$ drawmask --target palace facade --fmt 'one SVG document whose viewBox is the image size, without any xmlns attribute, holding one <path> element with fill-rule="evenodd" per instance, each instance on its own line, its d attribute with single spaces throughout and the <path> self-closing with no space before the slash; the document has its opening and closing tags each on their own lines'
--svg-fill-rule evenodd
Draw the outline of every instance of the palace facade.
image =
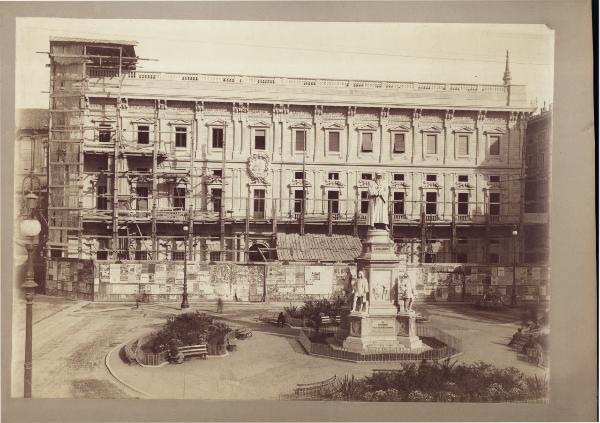
<svg viewBox="0 0 600 423">
<path fill-rule="evenodd" d="M 322 79 L 139 71 L 134 42 L 54 38 L 50 39 L 50 135 L 48 145 L 48 256 L 122 260 L 259 261 L 277 259 L 277 238 L 299 233 L 328 235 L 342 234 L 360 237 L 366 233 L 367 185 L 377 172 L 383 174 L 391 190 L 388 201 L 392 237 L 410 262 L 455 262 L 513 265 L 513 242 L 520 261 L 523 257 L 522 240 L 511 235 L 516 226 L 520 234 L 524 211 L 524 144 L 527 120 L 533 109 L 527 99 L 525 86 L 511 84 L 508 55 L 501 84 L 493 85 Z"/>
</svg>

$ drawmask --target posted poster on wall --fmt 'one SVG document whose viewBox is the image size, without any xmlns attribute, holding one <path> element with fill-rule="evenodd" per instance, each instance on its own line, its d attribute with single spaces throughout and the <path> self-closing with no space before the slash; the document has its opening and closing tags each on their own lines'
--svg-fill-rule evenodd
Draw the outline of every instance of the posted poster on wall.
<svg viewBox="0 0 600 423">
<path fill-rule="evenodd" d="M 305 294 L 310 295 L 332 295 L 333 279 L 333 267 L 329 266 L 305 266 Z"/>
</svg>

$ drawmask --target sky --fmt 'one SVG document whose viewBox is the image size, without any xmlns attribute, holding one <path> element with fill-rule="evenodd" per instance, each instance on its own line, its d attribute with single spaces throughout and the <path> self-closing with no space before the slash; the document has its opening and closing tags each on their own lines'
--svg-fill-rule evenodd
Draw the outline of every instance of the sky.
<svg viewBox="0 0 600 423">
<path fill-rule="evenodd" d="M 553 92 L 554 32 L 543 25 L 373 23 L 323 22 L 151 20 L 28 18 L 17 18 L 16 78 L 16 107 L 48 108 L 49 73 L 47 55 L 35 53 L 49 51 L 49 36 L 57 36 L 137 41 L 136 55 L 150 60 L 141 61 L 139 67 L 145 70 L 275 76 L 461 83 L 502 84 L 506 51 L 509 50 L 512 84 L 527 84 L 528 98 L 540 105 L 552 103 Z"/>
</svg>

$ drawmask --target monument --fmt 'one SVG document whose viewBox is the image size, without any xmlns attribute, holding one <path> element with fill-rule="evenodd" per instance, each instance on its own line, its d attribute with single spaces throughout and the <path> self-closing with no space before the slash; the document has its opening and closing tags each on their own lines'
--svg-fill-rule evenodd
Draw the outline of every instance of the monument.
<svg viewBox="0 0 600 423">
<path fill-rule="evenodd" d="M 423 348 L 423 343 L 416 334 L 416 314 L 408 303 L 405 309 L 403 299 L 399 300 L 398 295 L 401 290 L 405 297 L 407 292 L 405 272 L 400 270 L 400 260 L 395 251 L 395 246 L 389 235 L 387 228 L 387 217 L 379 211 L 383 208 L 380 202 L 386 203 L 379 186 L 370 190 L 369 214 L 368 221 L 371 227 L 363 244 L 362 254 L 356 259 L 359 278 L 351 286 L 353 297 L 351 305 L 342 316 L 341 325 L 336 337 L 345 349 L 365 354 L 382 351 L 391 352 L 402 352 Z M 400 301 L 402 305 L 396 306 Z M 412 300 L 412 288 L 410 294 Z"/>
</svg>

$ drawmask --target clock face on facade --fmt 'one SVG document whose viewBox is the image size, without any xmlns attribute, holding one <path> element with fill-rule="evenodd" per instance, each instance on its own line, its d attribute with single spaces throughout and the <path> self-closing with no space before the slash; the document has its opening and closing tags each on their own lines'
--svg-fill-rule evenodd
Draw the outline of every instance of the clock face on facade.
<svg viewBox="0 0 600 423">
<path fill-rule="evenodd" d="M 248 169 L 251 177 L 256 180 L 258 179 L 265 180 L 268 171 L 269 165 L 269 160 L 267 155 L 261 154 L 255 154 L 250 156 L 248 160 Z"/>
</svg>

